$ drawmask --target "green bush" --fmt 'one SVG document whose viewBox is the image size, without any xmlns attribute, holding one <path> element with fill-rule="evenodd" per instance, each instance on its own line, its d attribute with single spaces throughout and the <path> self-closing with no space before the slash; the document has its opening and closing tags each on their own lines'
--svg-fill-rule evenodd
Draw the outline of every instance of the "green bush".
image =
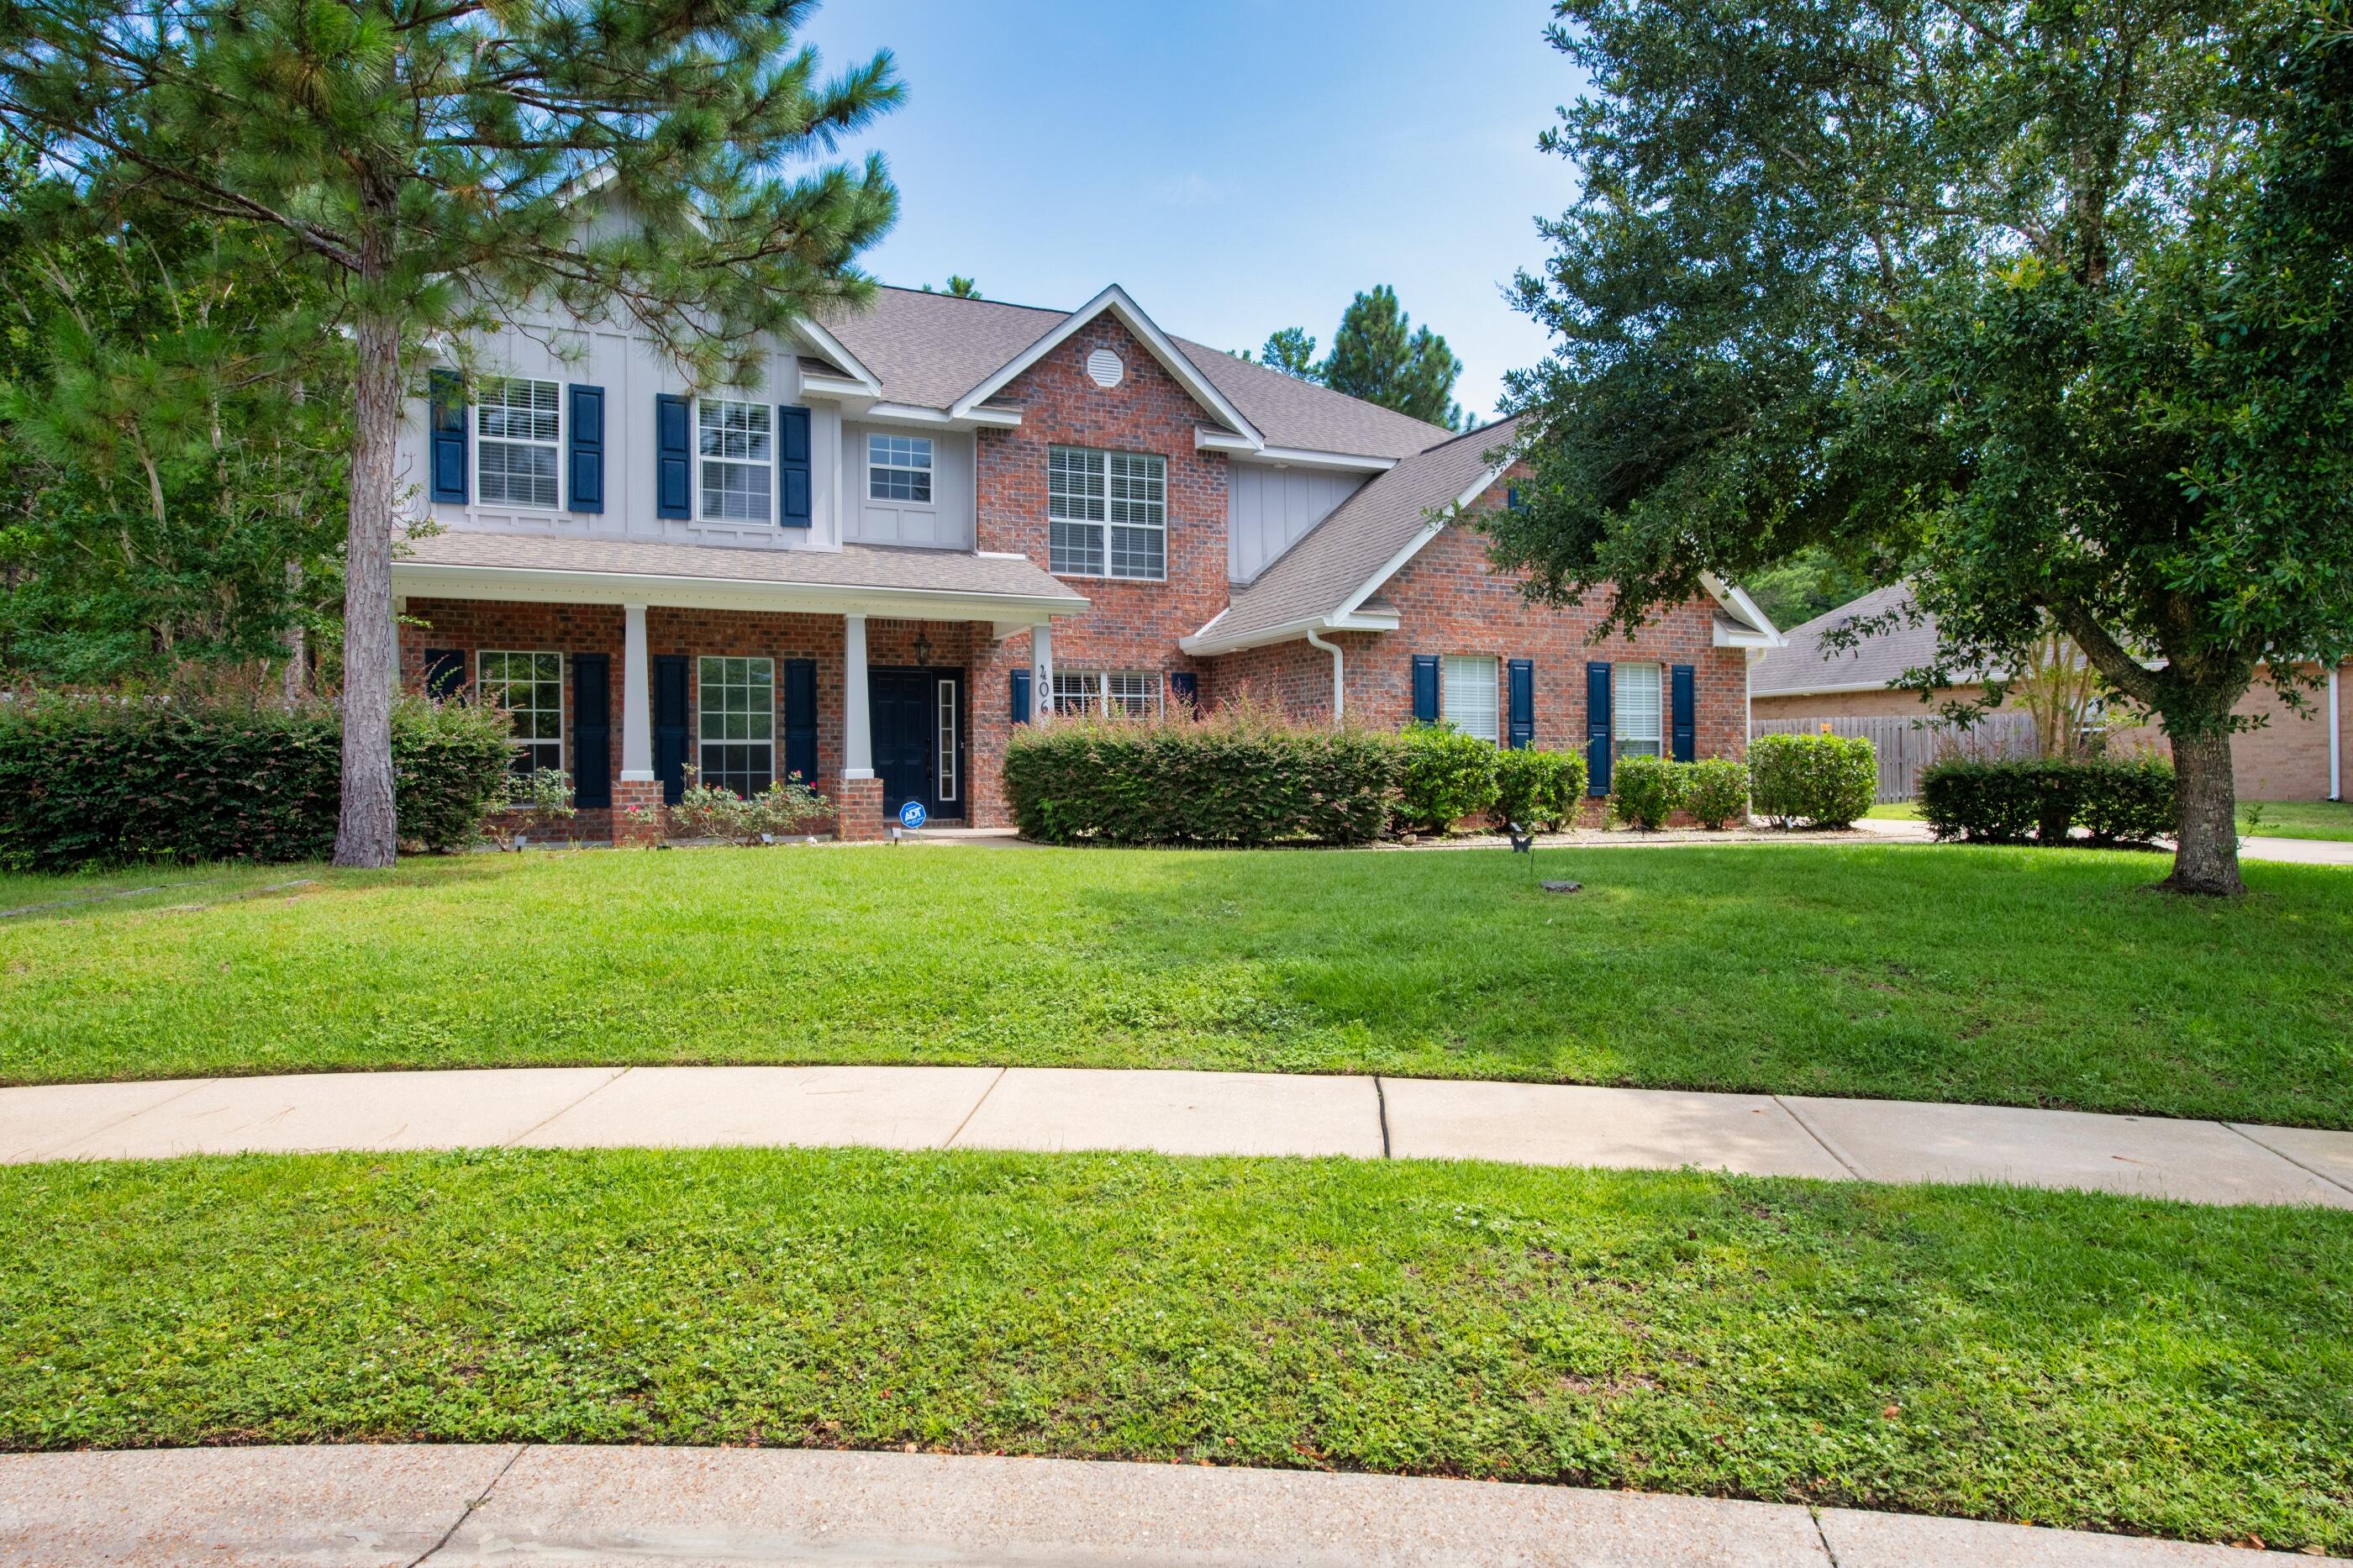
<svg viewBox="0 0 2353 1568">
<path fill-rule="evenodd" d="M 2098 843 L 2144 842 L 2173 832 L 2175 824 L 2175 782 L 2171 765 L 2162 761 L 2125 763 L 2073 762 L 2044 758 L 1985 761 L 1957 758 L 1940 761 L 1923 772 L 1920 795 L 1921 813 L 1938 838 L 1986 843 L 2021 843 L 2031 833 L 2039 843 L 2066 844 L 2071 825 L 2080 820 Z"/>
<path fill-rule="evenodd" d="M 1845 828 L 1868 813 L 1877 795 L 1877 763 L 1874 746 L 1867 739 L 1823 734 L 1768 734 L 1755 738 L 1749 748 L 1749 769 L 1754 809 L 1780 826 L 1790 827 L 1802 822 L 1820 828 Z"/>
<path fill-rule="evenodd" d="M 1459 820 L 1484 816 L 1495 807 L 1500 797 L 1497 748 L 1493 744 L 1443 723 L 1410 725 L 1401 735 L 1403 760 L 1397 812 L 1400 825 L 1407 828 L 1439 833 L 1449 832 Z"/>
<path fill-rule="evenodd" d="M 1157 719 L 1057 718 L 1046 725 L 1016 727 L 1007 747 L 1002 783 L 1017 824 L 1025 837 L 1053 843 L 1262 845 L 1290 843 L 1362 844 L 1379 837 L 1396 799 L 1402 749 L 1395 737 L 1357 730 L 1295 727 L 1249 705 L 1227 705 L 1204 720 L 1175 714 Z"/>
<path fill-rule="evenodd" d="M 1749 772 L 1745 763 L 1730 758 L 1711 758 L 1678 765 L 1683 777 L 1683 808 L 1706 828 L 1718 829 L 1735 824 L 1746 826 L 1749 805 Z"/>
<path fill-rule="evenodd" d="M 0 796 L 10 804 L 0 816 L 0 869 L 57 871 L 85 865 L 154 859 L 288 861 L 325 858 L 332 850 L 339 805 L 340 716 L 323 699 L 290 707 L 239 698 L 167 696 L 126 697 L 27 692 L 0 704 Z M 438 849 L 472 842 L 503 792 L 511 752 L 506 718 L 497 710 L 432 702 L 413 696 L 396 702 L 392 718 L 396 808 L 402 838 Z"/>
<path fill-rule="evenodd" d="M 1612 781 L 1612 811 L 1618 821 L 1648 831 L 1662 828 L 1683 802 L 1686 781 L 1678 763 L 1657 756 L 1632 755 L 1617 758 Z"/>
<path fill-rule="evenodd" d="M 775 781 L 764 791 L 745 797 L 732 789 L 700 783 L 699 770 L 690 766 L 681 800 L 666 810 L 666 836 L 682 838 L 719 838 L 741 847 L 754 847 L 799 832 L 812 820 L 834 814 L 833 804 L 797 777 Z"/>
<path fill-rule="evenodd" d="M 1500 820 L 1533 830 L 1553 831 L 1575 817 L 1587 784 L 1586 763 L 1581 754 L 1525 748 L 1500 752 L 1495 759 L 1498 795 L 1494 811 Z"/>
</svg>

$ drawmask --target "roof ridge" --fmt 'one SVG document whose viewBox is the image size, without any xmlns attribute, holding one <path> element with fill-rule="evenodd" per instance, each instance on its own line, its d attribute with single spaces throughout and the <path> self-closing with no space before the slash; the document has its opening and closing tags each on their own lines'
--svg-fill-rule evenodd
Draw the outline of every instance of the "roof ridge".
<svg viewBox="0 0 2353 1568">
<path fill-rule="evenodd" d="M 983 305 L 1066 317 L 1071 313 L 1071 308 L 1043 307 L 976 296 L 961 296 L 926 288 L 881 282 L 878 280 L 875 287 L 880 289 L 964 304 Z"/>
</svg>

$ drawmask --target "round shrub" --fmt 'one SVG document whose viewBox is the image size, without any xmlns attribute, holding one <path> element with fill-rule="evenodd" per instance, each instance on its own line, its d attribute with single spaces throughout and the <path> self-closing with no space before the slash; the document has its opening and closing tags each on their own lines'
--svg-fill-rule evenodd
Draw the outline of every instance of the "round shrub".
<svg viewBox="0 0 2353 1568">
<path fill-rule="evenodd" d="M 1025 837 L 1051 843 L 1255 845 L 1372 842 L 1384 831 L 1397 795 L 1401 747 L 1392 736 L 1356 730 L 1296 727 L 1247 705 L 1229 705 L 1202 720 L 1176 714 L 1155 719 L 1057 718 L 1048 724 L 1016 727 L 1008 742 L 1001 777 L 1016 823 Z"/>
<path fill-rule="evenodd" d="M 1683 801 L 1684 778 L 1677 763 L 1656 756 L 1634 755 L 1617 759 L 1612 779 L 1612 811 L 1618 821 L 1649 832 L 1663 826 Z"/>
<path fill-rule="evenodd" d="M 1705 827 L 1717 830 L 1733 824 L 1746 826 L 1749 808 L 1749 773 L 1745 763 L 1730 758 L 1710 758 L 1679 765 L 1683 777 L 1683 808 Z"/>
<path fill-rule="evenodd" d="M 1411 726 L 1401 735 L 1402 760 L 1397 816 L 1404 826 L 1444 834 L 1461 819 L 1483 816 L 1494 808 L 1499 801 L 1498 750 L 1493 743 L 1441 724 Z"/>
<path fill-rule="evenodd" d="M 1580 754 L 1525 748 L 1502 752 L 1494 758 L 1498 795 L 1494 811 L 1500 820 L 1534 830 L 1554 831 L 1574 817 L 1587 784 L 1585 759 Z"/>
<path fill-rule="evenodd" d="M 1824 734 L 1766 734 L 1751 742 L 1748 761 L 1754 809 L 1781 827 L 1792 827 L 1802 822 L 1820 828 L 1845 828 L 1868 813 L 1877 796 L 1878 773 L 1875 749 L 1868 739 Z"/>
</svg>

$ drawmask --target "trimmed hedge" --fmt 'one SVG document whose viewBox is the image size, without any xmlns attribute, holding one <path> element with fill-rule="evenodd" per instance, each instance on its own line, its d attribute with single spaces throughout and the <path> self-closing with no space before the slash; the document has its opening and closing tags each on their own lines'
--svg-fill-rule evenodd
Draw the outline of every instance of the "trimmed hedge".
<svg viewBox="0 0 2353 1568">
<path fill-rule="evenodd" d="M 1444 834 L 1461 819 L 1484 816 L 1495 808 L 1501 796 L 1496 745 L 1444 724 L 1413 724 L 1401 735 L 1402 759 L 1397 815 L 1404 828 Z"/>
<path fill-rule="evenodd" d="M 1587 785 L 1587 766 L 1582 754 L 1526 748 L 1496 752 L 1494 763 L 1498 790 L 1494 814 L 1501 822 L 1551 832 L 1575 818 Z"/>
<path fill-rule="evenodd" d="M 1754 810 L 1780 826 L 1792 827 L 1802 822 L 1822 828 L 1846 828 L 1866 815 L 1876 800 L 1878 781 L 1875 749 L 1868 739 L 1824 734 L 1776 733 L 1758 736 L 1750 743 L 1748 762 Z"/>
<path fill-rule="evenodd" d="M 1201 721 L 1179 714 L 1155 720 L 1060 718 L 1047 725 L 1017 727 L 1008 743 L 1002 784 L 1021 834 L 1044 842 L 1118 845 L 1183 844 L 1248 846 L 1290 843 L 1364 844 L 1380 837 L 1397 797 L 1404 750 L 1394 736 L 1348 729 L 1293 728 L 1255 713 L 1228 709 Z"/>
<path fill-rule="evenodd" d="M 1717 830 L 1734 823 L 1746 827 L 1749 805 L 1749 771 L 1745 762 L 1727 758 L 1712 758 L 1679 764 L 1683 779 L 1683 808 L 1704 827 Z"/>
<path fill-rule="evenodd" d="M 0 704 L 0 796 L 10 804 L 0 816 L 0 868 L 55 872 L 85 865 L 153 859 L 282 862 L 327 858 L 333 847 L 340 795 L 341 715 L 325 700 L 288 707 L 213 698 L 129 698 L 30 693 Z M 433 849 L 457 847 L 477 838 L 484 816 L 502 797 L 511 754 L 508 719 L 497 710 L 406 697 L 396 704 L 392 720 L 396 805 L 401 837 Z"/>
<path fill-rule="evenodd" d="M 2171 834 L 2176 826 L 2176 780 L 2171 765 L 2159 758 L 2130 763 L 2073 762 L 2053 759 L 1981 761 L 1957 758 L 1936 763 L 1923 772 L 1920 795 L 1921 812 L 1938 839 L 1989 843 L 2022 843 L 2031 835 L 2037 842 L 2056 845 L 2070 842 L 2069 828 L 2078 821 L 2090 831 L 2094 843 L 2145 842 Z"/>
<path fill-rule="evenodd" d="M 1651 832 L 1665 826 L 1685 794 L 1685 780 L 1679 764 L 1662 757 L 1636 754 L 1617 758 L 1612 781 L 1612 811 L 1618 821 Z"/>
</svg>

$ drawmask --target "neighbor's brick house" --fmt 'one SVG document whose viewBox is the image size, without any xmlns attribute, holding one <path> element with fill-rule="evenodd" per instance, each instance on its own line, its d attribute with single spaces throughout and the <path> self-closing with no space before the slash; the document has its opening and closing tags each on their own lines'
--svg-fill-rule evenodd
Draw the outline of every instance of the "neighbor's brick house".
<svg viewBox="0 0 2353 1568">
<path fill-rule="evenodd" d="M 1616 754 L 1739 755 L 1749 661 L 1779 636 L 1738 590 L 1720 585 L 1626 637 L 1589 642 L 1594 612 L 1532 606 L 1454 516 L 1509 503 L 1508 426 L 1458 436 L 1165 333 L 1116 287 L 1069 313 L 888 289 L 870 309 L 803 322 L 774 343 L 760 392 L 696 393 L 628 332 L 551 321 L 482 345 L 500 373 L 467 389 L 441 375 L 403 447 L 419 516 L 395 567 L 404 678 L 422 687 L 491 689 L 515 714 L 518 766 L 560 767 L 574 776 L 584 833 L 629 835 L 623 808 L 675 799 L 690 772 L 747 790 L 797 772 L 836 798 L 844 837 L 874 837 L 905 801 L 921 801 L 934 822 L 1004 823 L 1000 765 L 1013 727 L 1078 710 L 1145 713 L 1256 691 L 1301 720 L 1341 718 L 1383 727 L 1439 717 L 1497 742 L 1588 751 L 1601 787 Z"/>
</svg>

